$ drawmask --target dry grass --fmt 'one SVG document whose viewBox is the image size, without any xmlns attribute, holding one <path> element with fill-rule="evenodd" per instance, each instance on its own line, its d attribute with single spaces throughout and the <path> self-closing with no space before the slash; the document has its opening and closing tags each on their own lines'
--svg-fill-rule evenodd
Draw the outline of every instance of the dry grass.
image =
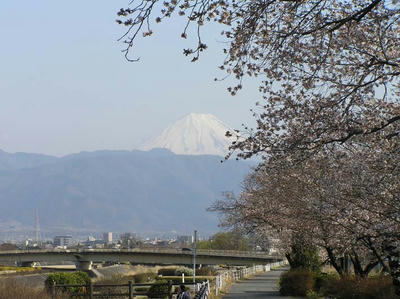
<svg viewBox="0 0 400 299">
<path fill-rule="evenodd" d="M 217 295 L 215 295 L 215 285 L 213 285 L 211 286 L 210 299 L 221 299 L 222 295 L 226 294 L 228 293 L 231 286 L 233 282 L 231 278 L 227 278 L 229 279 L 225 280 L 223 287 L 219 290 L 219 294 Z"/>
<path fill-rule="evenodd" d="M 347 278 L 334 278 L 326 279 L 322 284 L 321 290 L 324 295 L 331 297 L 342 299 L 392 299 L 396 298 L 393 287 L 391 277 L 378 277 L 362 279 L 357 279 L 353 277 L 349 277 Z"/>
<path fill-rule="evenodd" d="M 24 285 L 23 283 L 19 282 L 13 278 L 5 278 L 0 280 L 0 299 L 50 299 L 52 298 L 43 287 L 43 289 L 32 288 Z M 97 280 L 95 283 L 99 284 L 116 283 L 125 283 L 129 280 L 132 280 L 132 276 L 136 274 L 153 272 L 151 273 L 157 273 L 158 269 L 163 267 L 152 267 L 136 266 L 127 276 L 119 275 L 114 276 L 106 279 L 105 278 Z M 65 294 L 60 293 L 55 297 L 58 299 L 65 299 L 70 298 Z M 112 289 L 118 293 L 118 291 L 126 293 L 128 288 L 125 288 L 120 290 Z M 139 296 L 138 298 L 147 298 L 147 296 Z"/>
<path fill-rule="evenodd" d="M 44 289 L 42 290 L 35 289 L 22 285 L 24 284 L 18 283 L 15 279 L 9 278 L 5 279 L 0 279 L 0 299 L 51 299 L 51 297 Z M 59 295 L 56 299 L 65 299 L 69 297 L 63 295 Z"/>
<path fill-rule="evenodd" d="M 17 273 L 26 272 L 35 272 L 43 270 L 40 268 L 42 267 L 24 267 L 6 266 L 0 266 L 0 271 L 16 271 Z"/>
<path fill-rule="evenodd" d="M 207 299 L 221 299 L 221 295 L 215 295 L 215 289 L 211 289 L 211 291 L 208 296 Z"/>
<path fill-rule="evenodd" d="M 105 277 L 97 278 L 93 279 L 92 281 L 99 284 L 104 283 L 127 283 L 128 280 L 132 280 L 132 277 L 135 275 L 145 273 L 153 273 L 157 274 L 158 270 L 166 267 L 159 266 L 151 267 L 138 265 L 133 267 L 128 272 L 124 273 L 118 273 L 110 275 L 106 275 Z"/>
</svg>

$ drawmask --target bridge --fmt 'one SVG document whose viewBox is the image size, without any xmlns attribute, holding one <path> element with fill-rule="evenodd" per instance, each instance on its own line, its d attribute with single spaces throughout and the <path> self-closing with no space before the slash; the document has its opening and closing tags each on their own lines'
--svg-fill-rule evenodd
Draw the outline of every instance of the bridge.
<svg viewBox="0 0 400 299">
<path fill-rule="evenodd" d="M 93 263 L 109 262 L 120 263 L 129 262 L 132 264 L 155 265 L 191 265 L 193 262 L 193 252 L 179 249 L 150 249 L 137 248 L 133 249 L 95 249 L 81 250 L 77 249 L 63 250 L 54 249 L 50 250 L 24 250 L 4 251 L 0 252 L 0 263 L 16 263 L 23 266 L 27 266 L 32 265 L 36 262 L 58 263 L 67 262 L 73 262 L 77 265 L 77 269 L 86 270 L 90 270 Z M 197 250 L 196 257 L 196 263 L 204 265 L 215 265 L 220 264 L 236 266 L 248 266 L 258 264 L 265 264 L 277 261 L 281 261 L 282 257 L 269 255 L 267 253 L 254 251 L 249 252 L 233 251 L 211 250 Z"/>
</svg>

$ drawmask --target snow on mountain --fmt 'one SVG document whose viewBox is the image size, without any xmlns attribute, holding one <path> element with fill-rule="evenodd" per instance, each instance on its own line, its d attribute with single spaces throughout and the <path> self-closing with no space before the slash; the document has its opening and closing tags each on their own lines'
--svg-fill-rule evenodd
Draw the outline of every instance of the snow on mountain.
<svg viewBox="0 0 400 299">
<path fill-rule="evenodd" d="M 228 148 L 233 140 L 225 136 L 226 131 L 232 131 L 228 126 L 211 114 L 190 113 L 183 118 L 177 121 L 166 129 L 165 129 L 161 135 L 145 143 L 141 148 L 143 150 L 149 150 L 155 148 L 166 148 L 177 154 L 194 155 L 200 155 L 207 154 L 223 156 L 228 152 Z"/>
</svg>

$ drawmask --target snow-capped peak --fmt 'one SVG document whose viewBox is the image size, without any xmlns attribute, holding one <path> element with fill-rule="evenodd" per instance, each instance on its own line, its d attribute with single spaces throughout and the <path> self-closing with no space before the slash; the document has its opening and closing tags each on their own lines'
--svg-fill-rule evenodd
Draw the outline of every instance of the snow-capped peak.
<svg viewBox="0 0 400 299">
<path fill-rule="evenodd" d="M 224 156 L 228 152 L 228 148 L 232 140 L 224 135 L 226 132 L 231 130 L 228 126 L 214 116 L 210 114 L 190 113 L 167 128 L 163 132 L 161 135 L 145 143 L 140 149 L 147 150 L 154 148 L 166 148 L 177 154 L 197 155 L 208 154 Z"/>
</svg>

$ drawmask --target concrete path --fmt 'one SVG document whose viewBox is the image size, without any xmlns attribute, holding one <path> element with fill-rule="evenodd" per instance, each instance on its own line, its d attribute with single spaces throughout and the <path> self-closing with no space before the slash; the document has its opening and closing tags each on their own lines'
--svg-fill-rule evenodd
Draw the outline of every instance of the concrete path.
<svg viewBox="0 0 400 299">
<path fill-rule="evenodd" d="M 222 297 L 222 299 L 251 299 L 272 298 L 279 299 L 290 298 L 294 297 L 288 297 L 280 296 L 279 291 L 278 283 L 280 274 L 288 269 L 284 268 L 278 270 L 274 270 L 262 274 L 247 280 L 237 282 L 232 285 L 229 290 L 228 294 Z"/>
</svg>

